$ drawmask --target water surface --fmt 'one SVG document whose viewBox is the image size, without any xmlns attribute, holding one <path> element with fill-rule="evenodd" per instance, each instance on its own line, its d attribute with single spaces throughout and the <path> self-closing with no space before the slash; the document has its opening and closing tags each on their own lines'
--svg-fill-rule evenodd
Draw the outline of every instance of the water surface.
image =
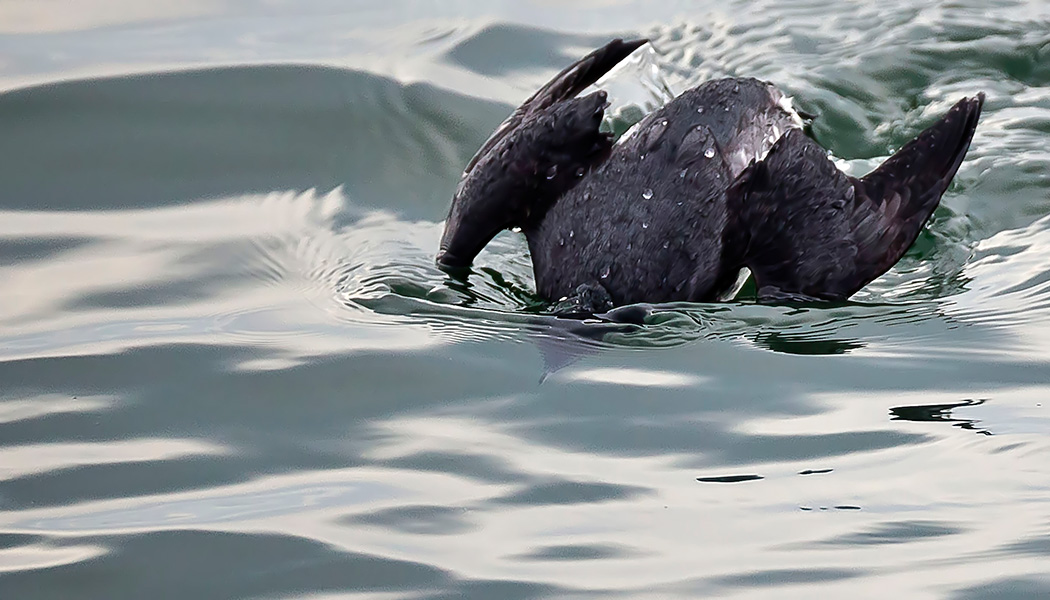
<svg viewBox="0 0 1050 600">
<path fill-rule="evenodd" d="M 87 5 L 55 0 L 0 5 L 0 524 L 0 598 L 837 598 L 1041 598 L 1050 595 L 1050 63 L 1050 8 L 1038 2 L 882 2 L 866 7 L 818 2 L 519 2 L 268 2 L 248 0 L 148 3 L 102 0 Z M 969 155 L 929 226 L 899 265 L 842 306 L 761 306 L 748 302 L 661 306 L 641 327 L 555 321 L 535 296 L 527 247 L 520 235 L 505 232 L 481 255 L 467 285 L 432 266 L 448 201 L 463 165 L 498 122 L 551 73 L 614 36 L 647 36 L 654 44 L 609 81 L 623 119 L 713 76 L 755 76 L 775 82 L 818 116 L 812 133 L 853 174 L 872 168 L 963 96 L 983 90 L 989 98 Z"/>
</svg>

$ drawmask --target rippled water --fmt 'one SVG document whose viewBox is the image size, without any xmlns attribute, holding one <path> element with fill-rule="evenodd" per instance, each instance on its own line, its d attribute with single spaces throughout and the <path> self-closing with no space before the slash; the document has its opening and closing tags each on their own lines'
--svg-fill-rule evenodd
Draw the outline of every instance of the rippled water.
<svg viewBox="0 0 1050 600">
<path fill-rule="evenodd" d="M 745 2 L 467 2 L 156 2 L 51 0 L 0 5 L 0 598 L 839 598 L 1041 598 L 1050 596 L 1050 212 L 1050 6 L 1034 1 L 836 4 L 806 0 Z M 564 64 L 613 36 L 649 36 L 655 46 L 609 82 L 624 119 L 699 81 L 728 74 L 773 80 L 818 117 L 813 134 L 855 173 L 874 166 L 962 96 L 984 90 L 989 98 L 969 155 L 930 226 L 901 263 L 846 305 L 819 308 L 729 304 L 660 306 L 640 328 L 558 321 L 542 313 L 522 236 L 504 233 L 482 254 L 468 284 L 449 279 L 432 265 L 449 197 L 464 163 L 511 107 Z"/>
</svg>

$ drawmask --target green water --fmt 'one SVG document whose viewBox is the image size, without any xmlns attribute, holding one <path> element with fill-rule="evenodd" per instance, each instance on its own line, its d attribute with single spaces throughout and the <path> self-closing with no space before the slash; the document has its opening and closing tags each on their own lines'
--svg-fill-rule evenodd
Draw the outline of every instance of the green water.
<svg viewBox="0 0 1050 600">
<path fill-rule="evenodd" d="M 0 599 L 455 598 L 1044 598 L 1050 596 L 1050 50 L 1050 6 L 1036 2 L 586 2 L 359 2 L 16 0 L 0 7 Z M 775 82 L 818 118 L 813 133 L 854 174 L 878 163 L 964 95 L 989 95 L 972 148 L 930 225 L 900 264 L 845 305 L 819 309 L 735 304 L 662 306 L 642 328 L 559 322 L 538 312 L 525 240 L 505 232 L 482 254 L 467 286 L 432 266 L 449 198 L 464 164 L 507 112 L 559 68 L 613 36 L 647 36 L 654 45 L 607 84 L 627 113 L 717 75 L 755 76 Z"/>
</svg>

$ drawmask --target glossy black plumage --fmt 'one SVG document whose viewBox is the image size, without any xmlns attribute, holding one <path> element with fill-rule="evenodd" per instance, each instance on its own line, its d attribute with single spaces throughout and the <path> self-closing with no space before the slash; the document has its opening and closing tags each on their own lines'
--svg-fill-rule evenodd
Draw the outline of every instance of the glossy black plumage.
<svg viewBox="0 0 1050 600">
<path fill-rule="evenodd" d="M 646 40 L 623 41 L 618 39 L 598 49 L 566 68 L 530 97 L 505 120 L 468 163 L 451 205 L 437 260 L 440 265 L 447 267 L 468 267 L 478 252 L 502 229 L 523 226 L 531 220 L 541 218 L 543 212 L 558 196 L 577 182 L 577 172 L 604 158 L 612 146 L 611 136 L 598 132 L 606 102 L 605 92 L 598 92 L 579 99 L 574 98 L 643 44 Z"/>
<path fill-rule="evenodd" d="M 502 228 L 521 227 L 528 240 L 539 292 L 565 314 L 590 314 L 628 303 L 714 300 L 731 285 L 744 265 L 755 274 L 761 299 L 843 300 L 891 267 L 913 242 L 960 165 L 979 117 L 983 96 L 963 100 L 944 117 L 872 173 L 858 180 L 837 170 L 820 147 L 800 130 L 801 120 L 775 86 L 753 79 L 725 79 L 708 82 L 688 91 L 644 119 L 627 137 L 616 144 L 598 130 L 606 102 L 604 92 L 574 97 L 644 42 L 614 40 L 560 73 L 516 110 L 482 147 L 468 165 L 452 202 L 438 257 L 441 267 L 467 267 L 488 241 Z"/>
<path fill-rule="evenodd" d="M 605 288 L 613 305 L 680 300 L 713 301 L 736 277 L 722 274 L 722 235 L 728 219 L 725 192 L 734 178 L 758 152 L 764 153 L 772 144 L 769 131 L 796 127 L 791 115 L 779 105 L 780 93 L 768 84 L 752 79 L 726 79 L 706 83 L 688 91 L 640 122 L 631 136 L 616 145 L 609 156 L 555 202 L 542 220 L 523 228 L 529 243 L 539 294 L 553 300 L 573 295 L 581 284 Z"/>
<path fill-rule="evenodd" d="M 834 166 L 823 149 L 799 130 L 790 131 L 778 140 L 765 159 L 750 165 L 728 192 L 733 222 L 726 232 L 734 239 L 726 253 L 734 254 L 738 264 L 748 266 L 754 276 L 760 299 L 844 300 L 892 267 L 915 241 L 959 167 L 973 135 L 983 103 L 983 95 L 959 101 L 943 118 L 918 136 L 872 172 L 860 179 L 847 176 Z"/>
</svg>

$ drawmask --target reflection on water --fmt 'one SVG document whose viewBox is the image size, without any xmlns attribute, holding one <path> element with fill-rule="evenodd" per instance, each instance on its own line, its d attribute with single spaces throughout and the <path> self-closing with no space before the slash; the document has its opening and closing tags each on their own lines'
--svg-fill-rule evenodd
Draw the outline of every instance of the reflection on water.
<svg viewBox="0 0 1050 600">
<path fill-rule="evenodd" d="M 957 427 L 985 435 L 994 435 L 991 431 L 977 427 L 981 420 L 973 419 L 957 418 L 953 417 L 952 410 L 962 407 L 980 406 L 985 403 L 985 399 L 979 400 L 968 400 L 956 403 L 912 406 L 901 406 L 890 408 L 893 420 L 940 422 L 950 422 Z"/>
<path fill-rule="evenodd" d="M 697 481 L 708 483 L 736 483 L 761 480 L 765 478 L 759 475 L 748 474 L 746 475 L 737 475 L 719 476 L 701 477 L 697 478 Z"/>
<path fill-rule="evenodd" d="M 844 339 L 811 339 L 803 335 L 782 334 L 777 332 L 766 332 L 755 335 L 755 343 L 772 351 L 790 354 L 809 355 L 827 355 L 844 354 L 852 350 L 864 347 L 863 341 Z"/>
<path fill-rule="evenodd" d="M 0 6 L 0 414 L 0 598 L 287 597 L 505 598 L 844 597 L 876 589 L 889 598 L 1047 597 L 1050 349 L 1050 173 L 1047 8 L 1036 2 L 884 3 L 863 7 L 811 2 L 695 3 L 394 2 L 383 6 L 241 0 L 134 6 L 114 0 L 83 7 L 55 1 Z M 971 152 L 929 227 L 897 267 L 842 306 L 766 306 L 753 303 L 639 305 L 583 321 L 556 319 L 535 295 L 528 249 L 520 234 L 503 233 L 482 253 L 468 278 L 452 277 L 432 265 L 449 198 L 465 161 L 514 105 L 563 64 L 614 35 L 651 37 L 654 44 L 605 82 L 616 101 L 607 126 L 619 132 L 678 90 L 716 75 L 752 75 L 777 82 L 817 117 L 812 132 L 855 175 L 873 167 L 961 96 L 984 90 L 989 100 Z"/>
</svg>

